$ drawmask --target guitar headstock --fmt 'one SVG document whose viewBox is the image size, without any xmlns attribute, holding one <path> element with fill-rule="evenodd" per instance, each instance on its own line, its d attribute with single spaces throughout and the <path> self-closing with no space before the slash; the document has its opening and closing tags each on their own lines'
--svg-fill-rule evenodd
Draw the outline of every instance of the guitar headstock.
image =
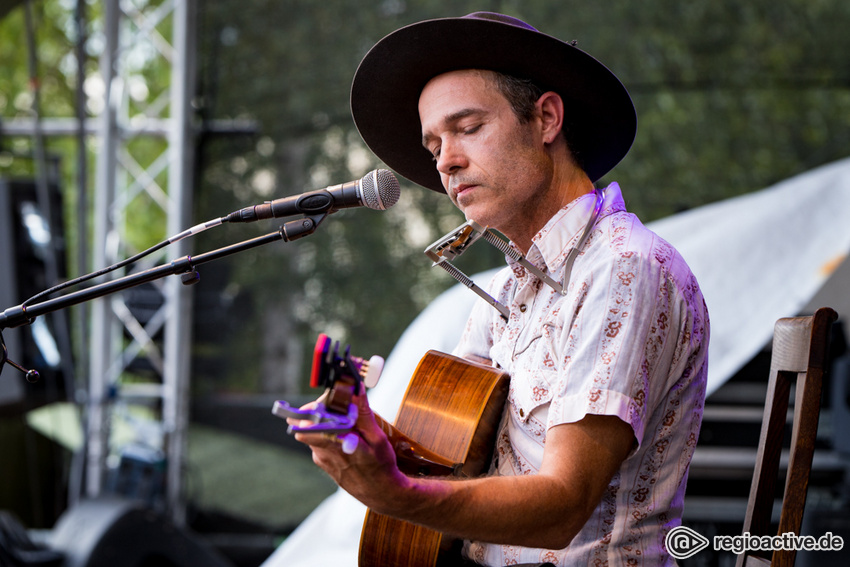
<svg viewBox="0 0 850 567">
<path fill-rule="evenodd" d="M 346 346 L 341 354 L 339 342 L 334 343 L 326 334 L 320 334 L 315 345 L 310 382 L 311 387 L 325 387 L 325 392 L 313 406 L 306 409 L 296 409 L 283 400 L 275 401 L 271 413 L 282 418 L 294 418 L 311 423 L 289 426 L 289 432 L 317 432 L 342 435 L 343 451 L 352 452 L 356 446 L 357 435 L 347 433 L 354 427 L 358 414 L 357 406 L 352 403 L 352 397 L 361 390 L 361 383 L 368 388 L 376 386 L 383 369 L 384 359 L 375 355 L 368 360 L 350 355 L 350 346 Z"/>
<path fill-rule="evenodd" d="M 322 332 L 318 337 L 314 350 L 310 385 L 315 388 L 320 387 L 332 388 L 341 376 L 347 376 L 358 382 L 362 382 L 368 389 L 376 386 L 383 370 L 384 360 L 381 356 L 373 356 L 368 360 L 350 355 L 350 345 L 346 346 L 344 352 L 340 355 L 340 342 L 334 342 Z"/>
</svg>

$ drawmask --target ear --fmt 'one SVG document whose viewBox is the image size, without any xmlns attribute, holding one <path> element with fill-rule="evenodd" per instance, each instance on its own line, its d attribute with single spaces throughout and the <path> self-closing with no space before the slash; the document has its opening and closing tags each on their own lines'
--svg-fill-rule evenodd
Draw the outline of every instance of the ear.
<svg viewBox="0 0 850 567">
<path fill-rule="evenodd" d="M 541 132 L 544 143 L 551 144 L 561 132 L 563 126 L 564 114 L 564 105 L 561 96 L 551 90 L 541 95 L 536 104 L 539 115 L 541 119 Z"/>
</svg>

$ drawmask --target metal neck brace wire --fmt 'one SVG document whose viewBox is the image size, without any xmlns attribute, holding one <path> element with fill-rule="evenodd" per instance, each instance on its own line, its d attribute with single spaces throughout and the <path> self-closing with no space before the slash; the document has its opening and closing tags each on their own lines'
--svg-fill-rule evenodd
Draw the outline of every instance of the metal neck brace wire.
<svg viewBox="0 0 850 567">
<path fill-rule="evenodd" d="M 489 228 L 483 227 L 473 220 L 469 220 L 433 243 L 425 250 L 425 254 L 434 261 L 433 266 L 439 266 L 448 272 L 453 278 L 473 291 L 497 310 L 504 320 L 509 320 L 510 310 L 486 292 L 467 276 L 452 264 L 451 260 L 459 256 L 481 237 L 508 257 L 517 262 L 561 295 L 566 295 L 573 265 L 580 251 L 585 244 L 601 212 L 604 200 L 604 189 L 595 189 L 595 205 L 582 234 L 575 247 L 571 249 L 566 260 L 563 280 L 560 284 L 529 261 L 506 241 Z"/>
</svg>

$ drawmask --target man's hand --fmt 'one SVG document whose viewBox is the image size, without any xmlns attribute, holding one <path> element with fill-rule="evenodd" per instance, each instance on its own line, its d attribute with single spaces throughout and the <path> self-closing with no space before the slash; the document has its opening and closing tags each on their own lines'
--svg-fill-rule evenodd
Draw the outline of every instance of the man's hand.
<svg viewBox="0 0 850 567">
<path fill-rule="evenodd" d="M 361 393 L 352 397 L 352 402 L 358 406 L 358 418 L 352 433 L 357 436 L 357 444 L 352 454 L 343 453 L 341 435 L 330 433 L 319 433 L 299 432 L 295 434 L 295 439 L 310 446 L 314 463 L 324 470 L 340 487 L 377 512 L 392 515 L 399 499 L 394 496 L 408 487 L 408 479 L 397 467 L 395 452 L 386 435 L 378 425 L 361 385 Z M 306 425 L 310 424 L 293 418 L 287 418 L 289 425 Z M 314 407 L 317 401 L 303 407 Z"/>
<path fill-rule="evenodd" d="M 494 476 L 465 480 L 407 477 L 397 468 L 395 453 L 385 434 L 377 424 L 364 394 L 353 397 L 359 411 L 356 426 L 352 431 L 359 437 L 357 449 L 350 455 L 345 454 L 336 436 L 319 433 L 297 433 L 294 438 L 311 446 L 314 462 L 329 474 L 338 485 L 376 512 L 426 526 L 459 538 L 553 549 L 564 548 L 582 527 L 600 500 L 611 479 L 634 445 L 635 440 L 631 428 L 617 417 L 590 415 L 575 423 L 558 425 L 548 430 L 542 466 L 537 475 Z"/>
</svg>

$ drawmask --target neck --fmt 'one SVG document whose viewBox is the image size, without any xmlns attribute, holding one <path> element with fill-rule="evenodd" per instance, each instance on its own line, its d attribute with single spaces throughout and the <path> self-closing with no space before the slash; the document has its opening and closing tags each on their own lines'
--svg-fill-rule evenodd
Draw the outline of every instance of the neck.
<svg viewBox="0 0 850 567">
<path fill-rule="evenodd" d="M 595 190 L 594 185 L 584 171 L 578 167 L 573 165 L 572 167 L 568 168 L 563 180 L 559 183 L 552 184 L 557 187 L 555 194 L 559 209 L 576 199 Z"/>
<path fill-rule="evenodd" d="M 572 201 L 586 194 L 594 191 L 594 186 L 585 172 L 570 160 L 567 167 L 556 168 L 552 181 L 549 185 L 547 190 L 540 194 L 540 205 L 535 216 L 535 221 L 528 224 L 525 231 L 516 235 L 508 235 L 516 246 L 525 254 L 530 250 L 534 237 L 557 212 Z"/>
</svg>

